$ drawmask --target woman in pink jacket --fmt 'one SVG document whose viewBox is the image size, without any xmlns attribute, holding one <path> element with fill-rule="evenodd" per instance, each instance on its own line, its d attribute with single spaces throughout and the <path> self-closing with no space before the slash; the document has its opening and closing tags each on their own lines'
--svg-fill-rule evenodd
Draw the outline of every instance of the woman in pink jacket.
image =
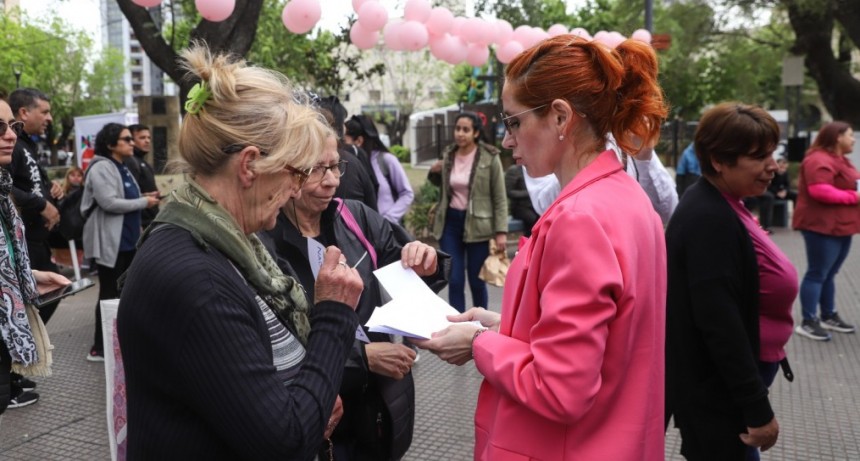
<svg viewBox="0 0 860 461">
<path fill-rule="evenodd" d="M 613 49 L 568 34 L 545 40 L 516 57 L 507 67 L 502 99 L 505 110 L 502 120 L 507 130 L 503 145 L 513 150 L 513 158 L 536 176 L 557 175 L 563 191 L 536 224 L 530 239 L 522 241 L 507 276 L 501 314 L 477 308 L 449 319 L 453 321 L 479 320 L 482 326 L 455 324 L 419 344 L 453 364 L 463 364 L 472 358 L 484 378 L 476 411 L 475 460 L 662 460 L 664 456 L 663 424 L 666 257 L 662 223 L 637 181 L 628 176 L 614 152 L 604 148 L 607 135 L 612 132 L 624 152 L 638 152 L 640 141 L 652 146 L 666 110 L 657 81 L 657 60 L 650 46 L 630 39 Z"/>
</svg>

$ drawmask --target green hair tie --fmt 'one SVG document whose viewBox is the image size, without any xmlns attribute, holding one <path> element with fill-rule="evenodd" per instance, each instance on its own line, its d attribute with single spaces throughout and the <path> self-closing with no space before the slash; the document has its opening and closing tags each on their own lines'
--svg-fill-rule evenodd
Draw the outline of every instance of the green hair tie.
<svg viewBox="0 0 860 461">
<path fill-rule="evenodd" d="M 187 113 L 197 115 L 203 108 L 208 99 L 213 95 L 205 81 L 194 85 L 188 93 L 187 100 L 184 107 Z"/>
</svg>

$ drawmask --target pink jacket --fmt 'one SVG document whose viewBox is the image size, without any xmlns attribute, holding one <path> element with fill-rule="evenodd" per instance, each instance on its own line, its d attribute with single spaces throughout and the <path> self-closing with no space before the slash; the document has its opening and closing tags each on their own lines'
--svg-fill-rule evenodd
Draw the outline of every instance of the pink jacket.
<svg viewBox="0 0 860 461">
<path fill-rule="evenodd" d="M 626 174 L 612 151 L 606 151 L 576 176 L 536 224 L 531 239 L 521 242 L 521 249 L 513 261 L 506 280 L 499 333 L 488 332 L 477 337 L 474 346 L 474 363 L 485 378 L 481 388 L 475 417 L 476 431 L 475 459 L 492 461 L 549 460 L 662 460 L 664 456 L 664 358 L 666 278 L 666 253 L 662 223 L 640 186 Z"/>
</svg>

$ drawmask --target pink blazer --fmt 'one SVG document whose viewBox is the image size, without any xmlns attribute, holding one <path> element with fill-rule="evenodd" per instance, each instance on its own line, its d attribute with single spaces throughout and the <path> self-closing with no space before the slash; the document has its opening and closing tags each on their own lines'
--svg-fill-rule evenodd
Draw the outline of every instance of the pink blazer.
<svg viewBox="0 0 860 461">
<path fill-rule="evenodd" d="M 488 332 L 477 337 L 474 346 L 474 362 L 484 378 L 475 415 L 476 433 L 475 459 L 492 461 L 549 460 L 662 460 L 664 456 L 664 354 L 666 286 L 666 253 L 662 223 L 641 187 L 624 172 L 613 151 L 606 151 L 576 176 L 536 224 L 531 239 L 523 240 L 508 272 L 502 305 L 502 319 L 499 333 Z"/>
</svg>

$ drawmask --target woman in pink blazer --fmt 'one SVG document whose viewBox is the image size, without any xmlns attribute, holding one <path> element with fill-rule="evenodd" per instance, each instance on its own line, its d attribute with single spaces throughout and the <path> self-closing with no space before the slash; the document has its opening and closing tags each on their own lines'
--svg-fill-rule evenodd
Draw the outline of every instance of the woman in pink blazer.
<svg viewBox="0 0 860 461">
<path fill-rule="evenodd" d="M 640 186 L 627 174 L 614 152 L 604 149 L 606 136 L 612 132 L 624 152 L 638 152 L 641 143 L 653 144 L 666 111 L 656 79 L 658 61 L 649 45 L 629 39 L 613 50 L 568 34 L 545 40 L 516 57 L 508 66 L 502 96 L 506 134 L 503 145 L 513 151 L 513 158 L 536 176 L 555 174 L 563 187 L 560 195 L 535 225 L 531 239 L 522 239 L 506 280 L 501 315 L 478 308 L 449 319 L 453 321 L 480 320 L 482 327 L 460 323 L 435 334 L 433 339 L 418 343 L 451 363 L 462 364 L 473 358 L 484 378 L 476 411 L 475 460 L 663 460 L 664 365 L 666 258 L 662 223 Z"/>
</svg>

